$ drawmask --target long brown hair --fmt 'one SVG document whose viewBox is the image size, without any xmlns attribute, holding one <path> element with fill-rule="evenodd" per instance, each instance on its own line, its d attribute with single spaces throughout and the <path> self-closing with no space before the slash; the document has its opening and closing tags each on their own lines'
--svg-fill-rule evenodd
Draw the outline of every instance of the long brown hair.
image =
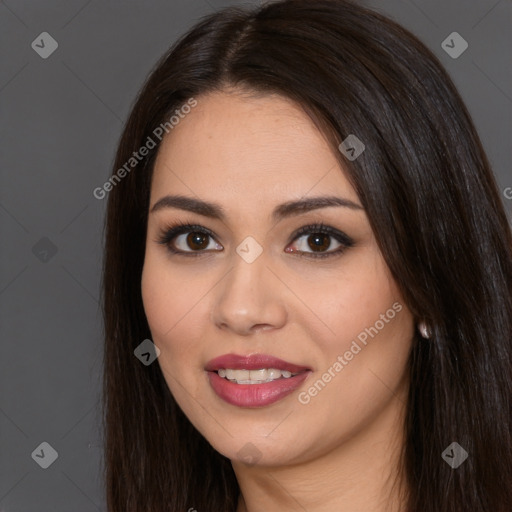
<svg viewBox="0 0 512 512">
<path fill-rule="evenodd" d="M 510 512 L 512 508 L 512 236 L 491 169 L 469 114 L 453 84 L 435 56 L 415 36 L 381 15 L 347 0 L 283 0 L 256 8 L 227 8 L 206 17 L 181 38 L 157 64 L 135 102 L 120 141 L 112 175 L 117 174 L 108 195 L 102 292 L 105 332 L 104 375 L 105 483 L 109 512 L 217 511 L 234 512 L 240 490 L 229 460 L 215 451 L 188 421 L 172 397 L 157 363 L 145 367 L 134 355 L 134 348 L 151 335 L 143 308 L 140 285 L 144 256 L 151 176 L 158 144 L 153 131 L 192 97 L 200 102 L 201 94 L 233 86 L 260 93 L 278 93 L 296 101 L 312 117 L 331 144 L 363 204 L 384 257 L 412 313 L 432 326 L 432 339 L 413 338 L 403 466 L 407 474 L 408 512 Z M 346 159 L 336 147 L 350 134 L 356 134 L 367 148 L 354 162 Z M 469 453 L 467 460 L 455 470 L 440 455 L 454 441 Z M 149 136 L 157 144 L 131 168 L 125 165 L 147 142 Z"/>
</svg>

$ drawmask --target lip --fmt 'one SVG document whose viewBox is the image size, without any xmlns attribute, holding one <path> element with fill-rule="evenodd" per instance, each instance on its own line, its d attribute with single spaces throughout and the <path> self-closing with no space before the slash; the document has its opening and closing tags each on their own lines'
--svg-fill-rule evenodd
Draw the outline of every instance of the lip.
<svg viewBox="0 0 512 512">
<path fill-rule="evenodd" d="M 311 368 L 294 364 L 267 354 L 254 354 L 245 356 L 234 354 L 226 354 L 210 360 L 205 367 L 205 371 L 214 372 L 220 369 L 237 369 L 256 370 L 266 368 L 268 369 L 273 368 L 294 373 L 302 372 L 307 370 L 311 370 Z"/>
<path fill-rule="evenodd" d="M 210 385 L 219 398 L 232 405 L 240 407 L 254 408 L 267 406 L 285 398 L 301 385 L 311 372 L 310 368 L 292 363 L 264 354 L 256 354 L 248 356 L 242 356 L 234 354 L 226 354 L 210 361 L 205 368 L 207 372 Z M 222 368 L 254 370 L 265 368 L 273 368 L 299 374 L 288 378 L 282 378 L 271 382 L 259 384 L 237 384 L 219 376 L 216 371 Z"/>
</svg>

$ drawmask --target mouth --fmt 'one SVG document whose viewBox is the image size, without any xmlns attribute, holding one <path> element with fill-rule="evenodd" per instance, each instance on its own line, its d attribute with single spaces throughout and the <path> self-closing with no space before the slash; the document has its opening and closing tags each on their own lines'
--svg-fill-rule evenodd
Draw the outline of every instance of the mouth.
<svg viewBox="0 0 512 512">
<path fill-rule="evenodd" d="M 232 382 L 239 384 L 247 384 L 252 385 L 272 382 L 279 379 L 286 379 L 299 374 L 301 372 L 293 373 L 287 370 L 281 370 L 273 368 L 269 369 L 248 370 L 244 369 L 219 369 L 217 373 L 219 377 L 224 378 Z"/>
<path fill-rule="evenodd" d="M 313 370 L 305 366 L 296 365 L 269 355 L 257 354 L 249 356 L 241 356 L 234 354 L 227 354 L 210 361 L 205 368 L 208 375 L 210 385 L 219 398 L 232 405 L 251 408 L 267 406 L 284 398 L 297 389 Z"/>
</svg>

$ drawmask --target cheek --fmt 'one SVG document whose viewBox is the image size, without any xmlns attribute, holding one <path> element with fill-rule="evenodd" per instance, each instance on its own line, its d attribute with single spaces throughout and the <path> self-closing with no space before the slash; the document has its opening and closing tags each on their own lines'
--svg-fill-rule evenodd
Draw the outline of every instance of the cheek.
<svg viewBox="0 0 512 512">
<path fill-rule="evenodd" d="M 352 340 L 379 321 L 379 330 L 390 332 L 387 322 L 384 329 L 379 317 L 391 309 L 389 316 L 396 316 L 392 306 L 395 302 L 400 300 L 400 295 L 382 259 L 377 252 L 369 252 L 347 261 L 345 268 L 340 270 L 335 277 L 321 278 L 316 274 L 316 279 L 305 279 L 294 282 L 297 296 L 306 298 L 305 303 L 310 306 L 309 321 L 301 323 L 322 353 L 330 357 L 349 350 Z M 395 322 L 391 319 L 390 324 Z"/>
<path fill-rule="evenodd" d="M 377 404 L 386 401 L 391 389 L 395 390 L 400 383 L 405 371 L 413 333 L 412 315 L 404 304 L 400 294 L 382 258 L 377 254 L 372 254 L 358 260 L 358 266 L 354 265 L 336 279 L 328 282 L 321 281 L 302 289 L 304 295 L 308 289 L 309 303 L 314 304 L 315 322 L 306 322 L 305 328 L 309 330 L 308 337 L 314 341 L 313 350 L 316 367 L 315 377 L 308 385 L 309 392 L 302 403 L 311 399 L 311 409 L 321 417 L 330 409 L 325 404 L 343 404 L 343 409 L 352 411 L 356 417 L 358 412 L 364 417 L 373 408 L 372 403 Z M 346 418 L 337 418 L 342 422 L 350 420 Z"/>
<path fill-rule="evenodd" d="M 146 317 L 149 325 L 153 341 L 160 350 L 160 354 L 157 360 L 170 391 L 185 413 L 193 418 L 195 414 L 193 397 L 200 396 L 201 385 L 197 380 L 200 358 L 200 341 L 202 337 L 199 331 L 200 324 L 198 316 L 201 305 L 197 298 L 203 295 L 193 283 L 187 282 L 175 272 L 171 273 L 165 261 L 160 261 L 159 255 L 148 255 L 145 261 L 141 281 L 141 290 Z"/>
<path fill-rule="evenodd" d="M 200 338 L 196 331 L 199 327 L 198 315 L 201 305 L 197 298 L 203 296 L 198 282 L 191 281 L 189 275 L 185 276 L 169 270 L 169 266 L 158 256 L 148 254 L 145 261 L 141 281 L 141 290 L 145 313 L 153 337 L 153 341 L 162 351 L 163 355 L 172 353 L 174 361 L 187 354 L 193 355 L 195 346 L 194 341 Z"/>
</svg>

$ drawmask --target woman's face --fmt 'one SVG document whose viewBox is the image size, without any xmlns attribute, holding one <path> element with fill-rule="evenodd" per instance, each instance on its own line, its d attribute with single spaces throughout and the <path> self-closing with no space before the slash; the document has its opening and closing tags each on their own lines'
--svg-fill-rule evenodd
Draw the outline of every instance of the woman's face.
<svg viewBox="0 0 512 512">
<path fill-rule="evenodd" d="M 331 149 L 308 116 L 290 101 L 277 95 L 249 99 L 233 92 L 197 97 L 197 104 L 164 138 L 157 158 L 152 181 L 142 291 L 144 305 L 153 340 L 161 352 L 157 362 L 176 401 L 192 423 L 218 451 L 236 463 L 245 462 L 274 466 L 301 462 L 341 449 L 350 439 L 380 438 L 402 411 L 407 389 L 406 367 L 414 327 L 413 320 L 382 257 L 363 208 Z M 205 207 L 192 212 L 164 197 L 178 196 L 217 205 L 214 211 Z M 160 240 L 175 223 L 193 224 L 164 243 Z M 339 204 L 311 203 L 306 202 L 322 197 L 339 198 Z M 299 228 L 316 225 L 297 235 Z"/>
</svg>

